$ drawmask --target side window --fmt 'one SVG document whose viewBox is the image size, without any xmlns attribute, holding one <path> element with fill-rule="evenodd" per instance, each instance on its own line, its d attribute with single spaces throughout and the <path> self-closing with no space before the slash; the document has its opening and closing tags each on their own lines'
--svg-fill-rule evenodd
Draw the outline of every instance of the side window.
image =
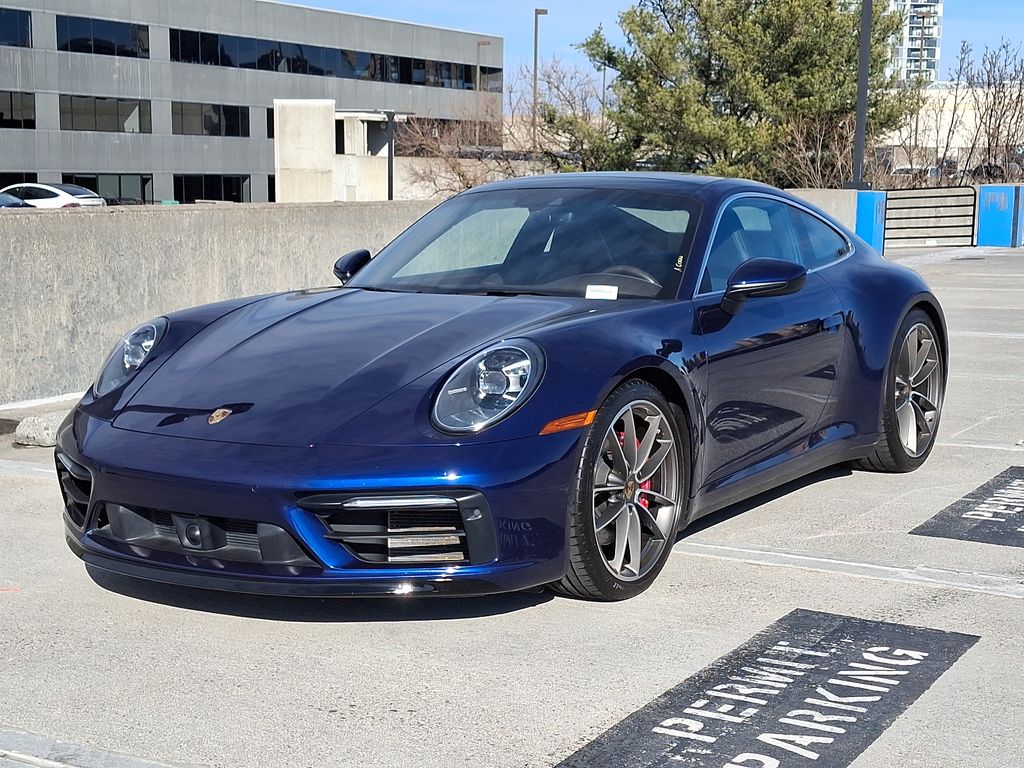
<svg viewBox="0 0 1024 768">
<path fill-rule="evenodd" d="M 52 191 L 36 187 L 29 187 L 25 189 L 25 195 L 24 199 L 40 200 L 45 199 L 56 198 L 58 195 Z"/>
<path fill-rule="evenodd" d="M 26 187 L 16 187 L 9 189 L 6 193 L 11 195 L 22 200 L 26 199 Z"/>
<path fill-rule="evenodd" d="M 795 210 L 794 215 L 802 237 L 803 264 L 810 270 L 825 266 L 846 255 L 849 248 L 848 242 L 831 227 L 819 219 L 804 212 Z"/>
<path fill-rule="evenodd" d="M 729 204 L 721 216 L 700 285 L 700 293 L 709 293 L 725 290 L 730 275 L 742 263 L 753 258 L 773 258 L 802 263 L 800 245 L 793 219 L 793 209 L 784 203 L 767 198 L 752 197 L 739 199 Z"/>
</svg>

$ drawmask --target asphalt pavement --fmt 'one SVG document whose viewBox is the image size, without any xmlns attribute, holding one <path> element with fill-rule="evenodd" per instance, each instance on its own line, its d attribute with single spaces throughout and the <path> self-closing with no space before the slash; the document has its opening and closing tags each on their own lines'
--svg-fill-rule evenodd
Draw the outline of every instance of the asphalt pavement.
<svg viewBox="0 0 1024 768">
<path fill-rule="evenodd" d="M 462 600 L 288 600 L 195 592 L 88 572 L 63 541 L 60 499 L 48 449 L 16 448 L 0 436 L 0 767 L 129 768 L 136 766 L 366 766 L 401 767 L 730 765 L 739 768 L 806 766 L 1011 768 L 1024 765 L 1024 514 L 1012 515 L 1014 488 L 1023 487 L 1024 417 L 1024 250 L 964 249 L 906 259 L 928 279 L 945 307 L 950 330 L 950 376 L 939 441 L 926 467 L 909 475 L 883 475 L 832 468 L 705 519 L 681 537 L 659 581 L 641 597 L 619 604 L 596 604 L 535 593 Z M 771 702 L 798 691 L 802 704 L 769 713 Z M 751 673 L 748 650 L 763 667 Z"/>
</svg>

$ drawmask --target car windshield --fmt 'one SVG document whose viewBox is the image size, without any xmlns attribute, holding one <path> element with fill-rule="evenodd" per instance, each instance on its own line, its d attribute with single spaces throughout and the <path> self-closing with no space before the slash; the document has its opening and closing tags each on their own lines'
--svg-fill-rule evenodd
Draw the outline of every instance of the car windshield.
<svg viewBox="0 0 1024 768">
<path fill-rule="evenodd" d="M 350 287 L 397 291 L 502 295 L 529 294 L 599 298 L 674 298 L 692 241 L 700 207 L 699 202 L 686 197 L 635 190 L 564 188 L 534 188 L 485 191 L 463 194 L 437 207 L 396 239 L 349 282 Z"/>
<path fill-rule="evenodd" d="M 21 204 L 22 200 L 12 195 L 5 193 L 0 193 L 0 205 L 10 205 Z"/>
</svg>

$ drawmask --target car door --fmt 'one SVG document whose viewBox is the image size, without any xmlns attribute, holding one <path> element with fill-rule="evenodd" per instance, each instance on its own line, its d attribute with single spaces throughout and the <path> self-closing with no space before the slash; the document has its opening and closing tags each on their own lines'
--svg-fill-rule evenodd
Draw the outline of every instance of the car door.
<svg viewBox="0 0 1024 768">
<path fill-rule="evenodd" d="M 838 296 L 819 272 L 803 217 L 812 215 L 776 197 L 760 194 L 735 197 L 723 207 L 715 229 L 694 300 L 698 329 L 703 337 L 707 358 L 707 437 L 704 453 L 705 493 L 721 496 L 742 495 L 745 480 L 775 467 L 788 455 L 795 458 L 813 445 L 812 436 L 832 391 L 844 345 L 844 309 Z M 730 275 L 739 264 L 756 257 L 783 259 L 804 265 L 809 270 L 803 288 L 787 296 L 751 298 L 732 316 L 719 307 Z"/>
</svg>

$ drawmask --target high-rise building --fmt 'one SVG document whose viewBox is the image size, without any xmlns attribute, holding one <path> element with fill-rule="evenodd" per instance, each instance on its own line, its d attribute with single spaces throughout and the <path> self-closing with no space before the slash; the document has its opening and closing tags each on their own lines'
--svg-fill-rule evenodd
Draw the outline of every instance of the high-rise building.
<svg viewBox="0 0 1024 768">
<path fill-rule="evenodd" d="M 943 14 L 943 0 L 891 0 L 892 9 L 903 14 L 904 20 L 902 31 L 894 42 L 896 47 L 891 72 L 895 73 L 900 81 L 913 81 L 920 77 L 929 82 L 933 82 L 939 79 Z"/>
</svg>

